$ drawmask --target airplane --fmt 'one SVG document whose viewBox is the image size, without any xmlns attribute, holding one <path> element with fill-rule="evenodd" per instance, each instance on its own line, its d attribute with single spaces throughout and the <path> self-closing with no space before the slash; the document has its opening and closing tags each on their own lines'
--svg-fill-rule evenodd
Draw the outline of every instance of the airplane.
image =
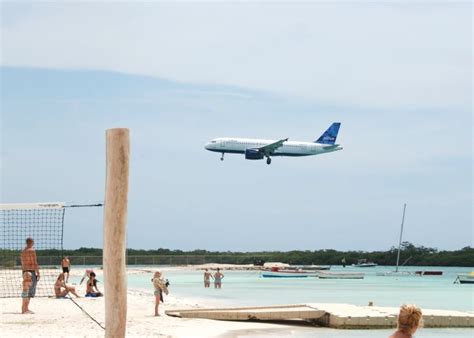
<svg viewBox="0 0 474 338">
<path fill-rule="evenodd" d="M 261 160 L 266 157 L 266 162 L 269 166 L 272 160 L 271 157 L 278 156 L 305 156 L 316 155 L 340 150 L 344 149 L 340 145 L 335 143 L 341 122 L 334 122 L 316 141 L 310 142 L 288 141 L 288 138 L 277 140 L 250 139 L 244 138 L 217 138 L 212 140 L 205 144 L 205 149 L 214 152 L 222 153 L 221 161 L 224 161 L 224 153 L 245 154 L 245 159 L 250 160 Z"/>
</svg>

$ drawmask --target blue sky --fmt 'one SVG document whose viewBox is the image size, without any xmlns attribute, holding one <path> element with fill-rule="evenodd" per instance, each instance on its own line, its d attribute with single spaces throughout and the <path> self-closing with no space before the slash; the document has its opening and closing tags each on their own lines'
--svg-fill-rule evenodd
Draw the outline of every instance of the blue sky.
<svg viewBox="0 0 474 338">
<path fill-rule="evenodd" d="M 443 3 L 434 4 L 308 3 L 301 4 L 195 3 L 170 4 L 86 3 L 2 3 L 1 202 L 56 201 L 95 201 L 104 198 L 104 130 L 113 127 L 130 127 L 132 135 L 128 247 L 225 250 L 356 249 L 364 250 L 387 249 L 397 243 L 403 203 L 408 203 L 405 239 L 417 244 L 451 250 L 472 244 L 472 58 L 471 3 Z M 331 154 L 301 159 L 277 158 L 269 167 L 263 162 L 245 161 L 241 156 L 228 156 L 222 164 L 218 155 L 204 151 L 203 144 L 213 137 L 228 136 L 314 140 L 334 121 L 342 121 L 339 139 L 345 150 Z M 102 210 L 67 210 L 65 247 L 102 246 Z"/>
</svg>

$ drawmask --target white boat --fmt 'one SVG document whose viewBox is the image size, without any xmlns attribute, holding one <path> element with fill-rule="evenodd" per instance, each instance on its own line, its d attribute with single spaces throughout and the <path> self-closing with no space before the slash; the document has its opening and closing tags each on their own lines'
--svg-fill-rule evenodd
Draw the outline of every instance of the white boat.
<svg viewBox="0 0 474 338">
<path fill-rule="evenodd" d="M 298 278 L 317 277 L 318 273 L 317 272 L 313 272 L 301 270 L 281 270 L 274 269 L 270 270 L 267 270 L 261 271 L 261 277 L 266 278 Z"/>
<path fill-rule="evenodd" d="M 362 267 L 360 268 L 369 267 L 374 267 L 379 265 L 373 262 L 367 262 L 367 260 L 365 259 L 361 259 L 359 260 L 358 260 L 357 264 L 353 264 L 354 267 Z"/>
<path fill-rule="evenodd" d="M 363 268 L 366 267 L 375 267 L 379 265 L 376 263 L 368 262 L 366 263 L 355 264 L 352 266 L 357 267 Z"/>
<path fill-rule="evenodd" d="M 376 272 L 376 276 L 380 276 L 397 277 L 403 277 L 414 276 L 415 274 L 414 272 L 406 271 L 384 271 L 386 272 L 381 271 L 380 272 Z"/>
<path fill-rule="evenodd" d="M 462 284 L 474 284 L 474 271 L 470 273 L 460 274 L 458 274 L 458 276 L 456 280 L 457 281 Z"/>
<path fill-rule="evenodd" d="M 292 270 L 302 270 L 310 272 L 312 272 L 324 270 L 330 270 L 331 267 L 329 266 L 310 265 L 309 265 L 297 265 L 293 266 L 290 266 L 285 269 Z"/>
<path fill-rule="evenodd" d="M 364 273 L 352 272 L 334 272 L 320 271 L 319 274 L 319 278 L 322 279 L 363 279 L 365 275 Z"/>
<path fill-rule="evenodd" d="M 379 276 L 398 277 L 409 276 L 413 275 L 413 273 L 405 271 L 399 271 L 399 266 L 400 252 L 402 239 L 403 229 L 405 217 L 406 207 L 406 203 L 404 204 L 403 213 L 401 227 L 397 257 L 396 266 L 396 270 L 394 271 L 382 272 L 377 272 L 376 275 Z M 408 261 L 407 259 L 405 262 Z"/>
<path fill-rule="evenodd" d="M 439 270 L 418 270 L 420 271 L 415 271 L 415 274 L 421 276 L 439 276 L 443 275 L 443 271 Z"/>
</svg>

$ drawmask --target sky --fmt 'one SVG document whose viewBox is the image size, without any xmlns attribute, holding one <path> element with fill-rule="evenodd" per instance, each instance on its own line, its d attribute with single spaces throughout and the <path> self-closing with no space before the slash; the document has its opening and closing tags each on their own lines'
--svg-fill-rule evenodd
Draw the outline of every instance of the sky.
<svg viewBox="0 0 474 338">
<path fill-rule="evenodd" d="M 386 250 L 398 243 L 403 202 L 408 204 L 403 239 L 416 244 L 450 250 L 473 245 L 472 154 L 472 4 L 468 2 L 312 2 L 138 3 L 116 2 L 21 2 L 1 2 L 1 203 L 48 201 L 87 202 L 103 200 L 105 184 L 105 129 L 116 127 L 130 127 L 132 148 L 128 224 L 128 247 L 135 248 L 205 249 L 226 251 L 339 249 L 344 250 Z M 338 141 L 345 149 L 339 152 L 306 158 L 275 158 L 269 167 L 262 161 L 247 161 L 240 155 L 228 155 L 222 163 L 218 154 L 208 152 L 202 147 L 209 139 L 226 136 L 313 141 L 335 120 L 342 123 Z M 102 208 L 66 210 L 65 248 L 102 247 Z"/>
</svg>

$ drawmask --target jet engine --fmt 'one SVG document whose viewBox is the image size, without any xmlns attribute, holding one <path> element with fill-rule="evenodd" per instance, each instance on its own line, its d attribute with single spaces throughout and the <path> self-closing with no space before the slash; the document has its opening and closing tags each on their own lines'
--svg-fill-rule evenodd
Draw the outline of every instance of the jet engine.
<svg viewBox="0 0 474 338">
<path fill-rule="evenodd" d="M 245 159 L 252 160 L 260 160 L 264 158 L 264 154 L 257 149 L 246 149 L 245 154 Z"/>
</svg>

